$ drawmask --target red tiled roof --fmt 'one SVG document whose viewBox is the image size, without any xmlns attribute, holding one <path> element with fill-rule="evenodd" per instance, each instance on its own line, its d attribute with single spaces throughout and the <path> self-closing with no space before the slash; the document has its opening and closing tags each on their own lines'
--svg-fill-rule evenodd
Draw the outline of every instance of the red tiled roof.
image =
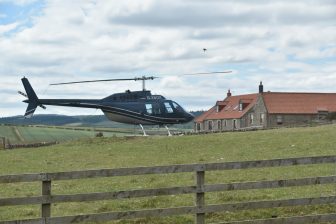
<svg viewBox="0 0 336 224">
<path fill-rule="evenodd" d="M 290 93 L 268 92 L 263 93 L 263 97 L 268 113 L 273 114 L 315 114 L 319 111 L 323 111 L 336 112 L 336 93 Z"/>
<path fill-rule="evenodd" d="M 206 112 L 201 115 L 195 119 L 195 122 L 201 122 L 205 120 L 211 119 L 233 119 L 242 117 L 255 103 L 257 99 L 258 94 L 248 94 L 246 95 L 242 95 L 232 96 L 228 97 L 222 101 L 217 101 L 216 105 Z M 251 103 L 244 109 L 245 110 L 239 111 L 239 102 L 241 101 L 245 103 L 247 102 Z M 219 105 L 225 105 L 218 113 L 216 110 L 216 106 Z"/>
<path fill-rule="evenodd" d="M 213 107 L 207 111 L 203 113 L 194 119 L 194 122 L 200 122 L 204 121 L 207 117 L 208 116 L 212 113 L 216 111 L 216 106 Z"/>
</svg>

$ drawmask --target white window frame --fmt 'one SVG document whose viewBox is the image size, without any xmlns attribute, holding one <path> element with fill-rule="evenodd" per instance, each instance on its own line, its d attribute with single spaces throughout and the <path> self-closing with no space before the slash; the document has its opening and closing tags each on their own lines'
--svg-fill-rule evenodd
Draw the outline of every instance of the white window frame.
<svg viewBox="0 0 336 224">
<path fill-rule="evenodd" d="M 200 131 L 201 129 L 201 124 L 200 123 L 196 123 L 196 131 Z"/>
<path fill-rule="evenodd" d="M 217 129 L 220 130 L 222 129 L 222 124 L 221 120 L 217 120 Z"/>
<path fill-rule="evenodd" d="M 254 114 L 252 112 L 250 115 L 250 124 L 253 125 L 254 123 Z"/>
<path fill-rule="evenodd" d="M 208 130 L 211 131 L 213 130 L 213 122 L 214 121 L 210 120 L 208 122 Z"/>
<path fill-rule="evenodd" d="M 260 124 L 263 124 L 265 121 L 265 115 L 266 114 L 262 113 L 260 115 Z"/>
<path fill-rule="evenodd" d="M 277 115 L 276 117 L 276 121 L 278 125 L 282 125 L 283 123 L 283 116 L 281 115 Z"/>
</svg>

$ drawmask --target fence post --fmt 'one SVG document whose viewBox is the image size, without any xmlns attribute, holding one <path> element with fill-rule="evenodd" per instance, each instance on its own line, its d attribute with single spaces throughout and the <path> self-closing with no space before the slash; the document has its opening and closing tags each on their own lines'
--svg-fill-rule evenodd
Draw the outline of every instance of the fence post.
<svg viewBox="0 0 336 224">
<path fill-rule="evenodd" d="M 6 138 L 5 137 L 1 137 L 2 141 L 3 149 L 6 149 Z"/>
<path fill-rule="evenodd" d="M 44 196 L 44 198 L 47 198 L 47 203 L 44 201 L 43 201 L 41 206 L 42 218 L 46 218 L 51 216 L 51 206 L 50 202 L 51 190 L 51 181 L 52 180 L 48 179 L 47 175 L 44 175 L 42 181 L 42 196 Z"/>
<path fill-rule="evenodd" d="M 198 169 L 196 172 L 196 212 L 196 224 L 205 224 L 205 220 L 204 205 L 205 205 L 204 190 L 205 174 L 204 167 L 202 166 L 198 168 Z"/>
</svg>

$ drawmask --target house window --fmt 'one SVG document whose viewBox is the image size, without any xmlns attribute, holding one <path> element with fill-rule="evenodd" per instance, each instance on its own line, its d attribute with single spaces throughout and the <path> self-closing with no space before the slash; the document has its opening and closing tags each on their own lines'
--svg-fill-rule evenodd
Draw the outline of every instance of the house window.
<svg viewBox="0 0 336 224">
<path fill-rule="evenodd" d="M 148 114 L 152 114 L 153 113 L 152 104 L 145 104 L 146 110 L 146 111 Z"/>
<path fill-rule="evenodd" d="M 236 129 L 237 127 L 237 120 L 234 119 L 233 122 L 233 129 Z"/>
<path fill-rule="evenodd" d="M 196 123 L 196 130 L 199 131 L 201 130 L 201 124 L 200 123 Z"/>
<path fill-rule="evenodd" d="M 216 107 L 216 111 L 218 114 L 219 110 L 219 105 L 217 105 Z"/>
<path fill-rule="evenodd" d="M 265 115 L 266 114 L 262 113 L 260 115 L 260 124 L 263 124 L 265 119 Z"/>
<path fill-rule="evenodd" d="M 221 121 L 219 119 L 217 122 L 217 130 L 221 130 Z"/>
<path fill-rule="evenodd" d="M 223 120 L 224 123 L 223 124 L 224 127 L 228 126 L 227 125 L 227 120 Z"/>
<path fill-rule="evenodd" d="M 253 124 L 254 122 L 254 115 L 252 114 L 250 114 L 250 124 Z"/>
<path fill-rule="evenodd" d="M 276 118 L 277 124 L 280 125 L 283 123 L 283 119 L 282 115 L 277 115 Z"/>
<path fill-rule="evenodd" d="M 327 112 L 329 111 L 318 111 L 318 119 L 321 120 L 325 120 L 327 117 L 329 113 Z"/>
<path fill-rule="evenodd" d="M 243 103 L 239 103 L 239 111 L 242 111 L 243 109 Z"/>
<path fill-rule="evenodd" d="M 213 121 L 208 121 L 208 129 L 210 132 L 213 128 Z"/>
</svg>

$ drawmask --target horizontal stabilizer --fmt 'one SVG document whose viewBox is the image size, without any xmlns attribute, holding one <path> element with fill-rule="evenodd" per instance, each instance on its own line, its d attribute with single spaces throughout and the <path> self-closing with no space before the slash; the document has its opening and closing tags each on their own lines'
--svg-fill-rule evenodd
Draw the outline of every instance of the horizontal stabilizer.
<svg viewBox="0 0 336 224">
<path fill-rule="evenodd" d="M 29 103 L 25 113 L 24 116 L 26 118 L 31 118 L 33 115 L 37 107 L 37 105 L 32 103 Z"/>
</svg>

